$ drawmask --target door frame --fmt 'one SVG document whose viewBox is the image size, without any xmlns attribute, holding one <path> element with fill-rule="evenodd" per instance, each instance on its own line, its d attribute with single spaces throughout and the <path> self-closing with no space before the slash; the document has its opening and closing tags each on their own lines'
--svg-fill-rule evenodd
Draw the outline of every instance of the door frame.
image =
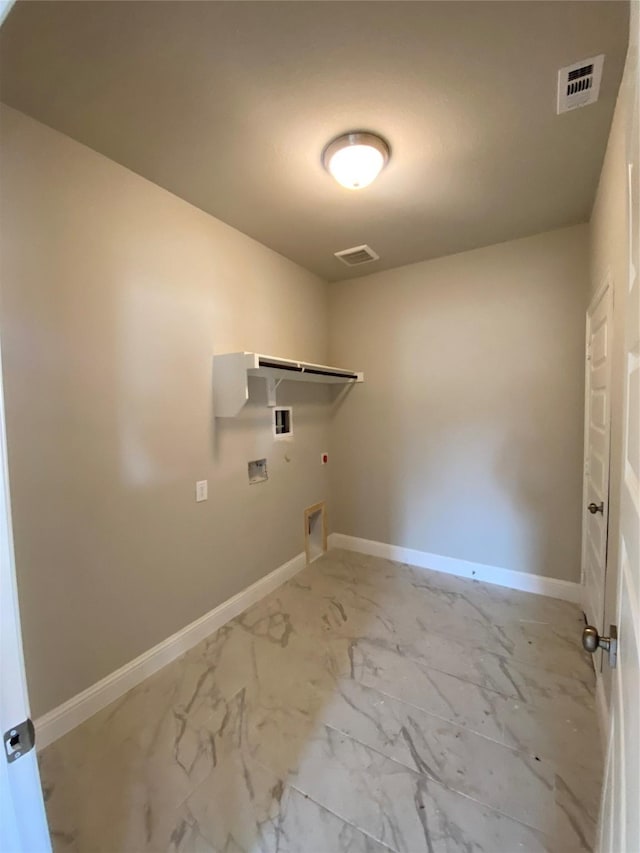
<svg viewBox="0 0 640 853">
<path fill-rule="evenodd" d="M 620 91 L 628 109 L 626 132 L 627 214 L 627 273 L 624 280 L 625 324 L 622 345 L 623 389 L 621 403 L 622 439 L 618 461 L 621 466 L 621 478 L 618 493 L 620 503 L 615 533 L 618 543 L 615 613 L 619 642 L 617 667 L 612 671 L 608 727 L 608 744 L 596 850 L 605 853 L 640 849 L 640 824 L 637 807 L 640 784 L 640 715 L 637 698 L 640 682 L 640 559 L 640 479 L 638 473 L 640 454 L 637 435 L 632 439 L 637 423 L 633 416 L 638 399 L 631 391 L 640 387 L 640 185 L 638 181 L 640 174 L 640 3 L 631 3 L 629 49 Z"/>
<path fill-rule="evenodd" d="M 0 658 L 0 735 L 30 718 L 30 713 L 23 653 L 13 543 L 5 423 L 4 399 L 2 383 L 2 360 L 0 354 L 0 584 L 2 591 L 0 598 L 0 643 L 2 651 Z M 25 851 L 32 853 L 48 853 L 51 849 L 35 747 L 9 763 L 3 738 L 0 757 L 0 849 L 9 853 Z"/>
<path fill-rule="evenodd" d="M 24 663 L 13 541 L 2 373 L 2 359 L 0 353 L 0 588 L 2 592 L 0 599 L 0 735 L 30 717 L 30 711 Z M 35 748 L 9 764 L 3 739 L 0 757 L 0 848 L 9 852 L 50 853 L 51 847 Z M 4 22 L 16 0 L 0 0 L 0 27 Z"/>
<path fill-rule="evenodd" d="M 607 347 L 609 352 L 607 383 L 608 390 L 606 419 L 608 432 L 608 442 L 607 465 L 608 469 L 606 505 L 606 534 L 607 542 L 603 578 L 602 601 L 602 611 L 596 624 L 599 630 L 603 629 L 605 615 L 604 608 L 605 604 L 606 578 L 608 565 L 609 505 L 611 462 L 611 399 L 613 338 L 614 330 L 614 282 L 610 269 L 607 269 L 602 281 L 596 292 L 590 301 L 586 312 L 585 327 L 585 345 L 584 362 L 585 366 L 584 393 L 584 417 L 582 502 L 581 507 L 581 584 L 583 588 L 583 609 L 587 611 L 586 578 L 585 568 L 586 564 L 587 522 L 586 507 L 589 491 L 589 461 L 588 457 L 589 441 L 590 387 L 590 358 L 589 345 L 591 325 L 591 318 L 598 305 L 608 293 L 610 314 L 609 319 Z"/>
</svg>

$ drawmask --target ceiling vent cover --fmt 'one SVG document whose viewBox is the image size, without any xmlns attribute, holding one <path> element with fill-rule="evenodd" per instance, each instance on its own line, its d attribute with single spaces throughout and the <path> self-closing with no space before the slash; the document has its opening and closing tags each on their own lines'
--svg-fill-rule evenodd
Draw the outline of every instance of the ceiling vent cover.
<svg viewBox="0 0 640 853">
<path fill-rule="evenodd" d="M 605 56 L 602 54 L 560 69 L 558 75 L 557 114 L 559 114 L 594 103 L 598 100 L 603 65 Z"/>
<path fill-rule="evenodd" d="M 363 264 L 378 260 L 379 256 L 367 245 L 361 245 L 333 253 L 338 259 L 348 266 L 354 266 Z"/>
</svg>

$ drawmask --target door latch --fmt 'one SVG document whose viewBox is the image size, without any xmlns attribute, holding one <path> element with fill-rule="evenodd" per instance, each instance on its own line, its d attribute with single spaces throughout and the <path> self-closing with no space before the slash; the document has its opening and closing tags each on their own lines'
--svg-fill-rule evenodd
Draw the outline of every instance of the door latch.
<svg viewBox="0 0 640 853">
<path fill-rule="evenodd" d="M 6 756 L 9 763 L 13 762 L 32 749 L 35 743 L 35 729 L 32 720 L 28 718 L 26 720 L 8 730 L 4 733 L 3 738 Z"/>
<path fill-rule="evenodd" d="M 603 501 L 598 504 L 592 502 L 588 504 L 587 508 L 591 514 L 595 514 L 599 512 L 600 514 L 604 515 L 604 505 Z"/>
<path fill-rule="evenodd" d="M 587 652 L 594 653 L 599 647 L 608 653 L 608 661 L 611 668 L 615 668 L 617 661 L 617 645 L 618 641 L 617 632 L 617 626 L 613 625 L 610 626 L 609 637 L 601 637 L 595 627 L 588 625 L 583 629 L 582 641 L 583 647 Z"/>
</svg>

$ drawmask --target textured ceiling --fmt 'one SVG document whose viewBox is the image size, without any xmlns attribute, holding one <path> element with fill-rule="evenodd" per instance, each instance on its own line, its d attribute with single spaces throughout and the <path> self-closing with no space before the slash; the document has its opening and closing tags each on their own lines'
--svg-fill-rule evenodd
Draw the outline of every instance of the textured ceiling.
<svg viewBox="0 0 640 853">
<path fill-rule="evenodd" d="M 23 2 L 16 4 L 0 32 L 1 94 L 5 102 L 99 151 L 332 281 L 464 250 L 587 220 L 594 196 L 626 50 L 628 11 L 627 2 L 367 2 Z M 320 153 L 327 140 L 351 128 L 378 131 L 392 144 L 392 162 L 373 185 L 356 193 L 339 187 L 321 167 Z M 607 54 L 599 103 L 558 117 L 555 113 L 557 68 L 600 53 Z M 366 242 L 381 256 L 380 261 L 349 271 L 331 253 Z"/>
</svg>

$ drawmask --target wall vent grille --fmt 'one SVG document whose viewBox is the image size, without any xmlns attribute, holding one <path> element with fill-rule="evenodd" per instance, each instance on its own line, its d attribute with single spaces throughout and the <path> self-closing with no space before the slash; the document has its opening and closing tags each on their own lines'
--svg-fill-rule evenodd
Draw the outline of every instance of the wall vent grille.
<svg viewBox="0 0 640 853">
<path fill-rule="evenodd" d="M 557 112 L 559 114 L 594 103 L 598 99 L 604 59 L 604 55 L 600 55 L 560 69 L 558 73 Z"/>
<path fill-rule="evenodd" d="M 365 244 L 347 249 L 334 253 L 335 257 L 348 266 L 354 266 L 375 261 L 379 259 L 379 255 L 374 252 L 369 246 Z"/>
</svg>

